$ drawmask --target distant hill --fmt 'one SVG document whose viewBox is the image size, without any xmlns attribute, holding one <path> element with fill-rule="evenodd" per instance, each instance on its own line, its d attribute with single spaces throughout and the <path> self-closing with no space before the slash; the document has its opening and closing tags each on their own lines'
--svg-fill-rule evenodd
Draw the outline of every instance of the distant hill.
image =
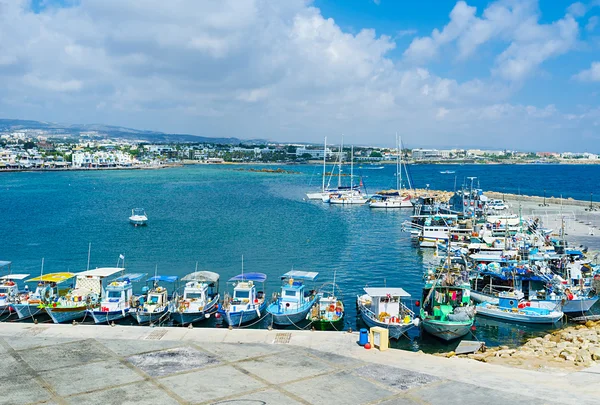
<svg viewBox="0 0 600 405">
<path fill-rule="evenodd" d="M 42 129 L 54 133 L 77 135 L 81 132 L 97 131 L 100 135 L 104 135 L 108 138 L 115 138 L 131 140 L 140 140 L 155 143 L 206 143 L 237 144 L 242 143 L 261 144 L 269 141 L 259 139 L 251 140 L 242 140 L 238 138 L 229 138 L 207 137 L 188 134 L 173 134 L 154 131 L 140 130 L 130 128 L 98 124 L 63 124 L 50 122 L 29 120 L 5 119 L 0 119 L 0 131 L 17 131 L 21 129 Z"/>
</svg>

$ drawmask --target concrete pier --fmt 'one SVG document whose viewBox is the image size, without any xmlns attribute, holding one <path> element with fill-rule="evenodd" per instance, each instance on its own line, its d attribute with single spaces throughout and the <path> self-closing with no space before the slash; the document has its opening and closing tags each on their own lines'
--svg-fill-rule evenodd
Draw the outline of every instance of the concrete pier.
<svg viewBox="0 0 600 405">
<path fill-rule="evenodd" d="M 397 350 L 383 351 L 367 350 L 357 345 L 358 334 L 335 332 L 160 328 L 126 326 L 40 325 L 14 323 L 0 326 L 0 403 L 13 404 L 227 404 L 445 404 L 501 404 L 512 403 L 545 404 L 563 403 L 600 404 L 600 365 L 577 372 L 530 371 L 483 363 L 468 359 L 446 358 Z"/>
</svg>

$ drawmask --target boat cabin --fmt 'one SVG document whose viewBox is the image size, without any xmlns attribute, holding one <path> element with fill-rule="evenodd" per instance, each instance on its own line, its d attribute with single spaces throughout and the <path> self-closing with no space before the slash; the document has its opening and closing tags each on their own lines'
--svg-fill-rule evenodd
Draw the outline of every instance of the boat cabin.
<svg viewBox="0 0 600 405">
<path fill-rule="evenodd" d="M 304 281 L 313 281 L 318 277 L 318 272 L 310 272 L 294 270 L 285 273 L 282 277 L 282 283 L 280 301 L 280 305 L 288 309 L 293 309 L 301 306 L 306 302 L 305 298 L 312 295 L 312 291 L 306 291 Z"/>
<path fill-rule="evenodd" d="M 11 275 L 7 275 L 0 277 L 0 305 L 4 305 L 8 302 L 11 302 L 15 300 L 19 293 L 17 282 L 24 279 L 30 275 L 28 274 L 13 274 Z"/>
<path fill-rule="evenodd" d="M 139 273 L 133 274 L 126 274 L 113 280 L 106 286 L 101 304 L 101 311 L 106 312 L 120 310 L 128 308 L 133 296 L 133 283 L 141 280 L 147 274 Z"/>
<path fill-rule="evenodd" d="M 186 282 L 181 300 L 185 303 L 183 305 L 191 311 L 201 310 L 217 293 L 218 287 L 219 274 L 208 271 L 197 271 L 183 277 L 182 280 Z"/>
<path fill-rule="evenodd" d="M 411 295 L 401 288 L 387 288 L 363 288 L 366 294 L 371 297 L 370 309 L 378 317 L 384 314 L 389 314 L 386 316 L 397 316 L 402 312 L 401 310 L 404 306 L 401 302 L 403 298 L 410 298 Z"/>
</svg>

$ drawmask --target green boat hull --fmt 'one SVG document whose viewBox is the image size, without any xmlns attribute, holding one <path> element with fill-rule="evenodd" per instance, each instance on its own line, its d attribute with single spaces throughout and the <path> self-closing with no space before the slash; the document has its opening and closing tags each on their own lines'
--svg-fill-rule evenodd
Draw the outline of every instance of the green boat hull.
<svg viewBox="0 0 600 405">
<path fill-rule="evenodd" d="M 318 320 L 320 321 L 312 321 L 311 324 L 316 330 L 327 331 L 342 331 L 344 327 L 344 318 L 342 315 L 338 320 L 334 321 Z"/>
<path fill-rule="evenodd" d="M 421 323 L 422 327 L 426 332 L 443 340 L 450 341 L 467 335 L 470 331 L 474 321 L 472 320 L 465 322 L 455 322 L 423 319 Z"/>
</svg>

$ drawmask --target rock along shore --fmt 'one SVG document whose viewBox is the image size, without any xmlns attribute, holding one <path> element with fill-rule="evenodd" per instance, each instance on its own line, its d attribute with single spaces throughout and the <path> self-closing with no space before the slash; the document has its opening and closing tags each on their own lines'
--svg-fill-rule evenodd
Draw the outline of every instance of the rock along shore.
<svg viewBox="0 0 600 405">
<path fill-rule="evenodd" d="M 528 369 L 542 370 L 547 369 L 565 369 L 578 370 L 600 363 L 600 322 L 587 321 L 584 325 L 572 326 L 549 333 L 544 336 L 530 339 L 523 345 L 517 348 L 511 348 L 504 346 L 482 349 L 485 351 L 472 354 L 455 356 L 459 357 L 464 357 L 483 362 Z M 454 352 L 439 354 L 446 357 L 455 357 Z"/>
</svg>

